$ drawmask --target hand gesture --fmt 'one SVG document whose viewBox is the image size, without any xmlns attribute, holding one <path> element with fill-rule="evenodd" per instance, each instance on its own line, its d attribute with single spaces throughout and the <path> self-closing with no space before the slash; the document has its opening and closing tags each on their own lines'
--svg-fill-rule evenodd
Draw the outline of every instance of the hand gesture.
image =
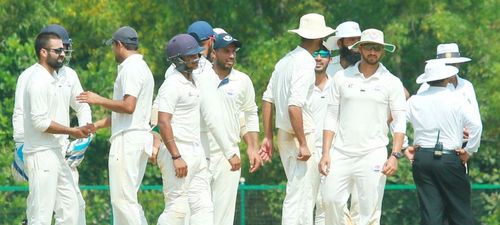
<svg viewBox="0 0 500 225">
<path fill-rule="evenodd" d="M 99 104 L 103 98 L 99 95 L 90 91 L 86 91 L 79 94 L 76 98 L 77 101 L 81 103 L 95 104 Z"/>
<path fill-rule="evenodd" d="M 80 138 L 84 138 L 88 137 L 91 133 L 91 129 L 90 128 L 86 126 L 84 126 L 80 127 L 72 128 L 70 133 L 69 135 L 74 138 L 78 139 Z"/>
<path fill-rule="evenodd" d="M 466 149 L 460 148 L 455 150 L 459 156 L 459 157 L 463 164 L 467 163 L 470 158 L 470 156 L 467 151 L 464 150 Z"/>
<path fill-rule="evenodd" d="M 299 147 L 299 153 L 297 157 L 298 160 L 302 161 L 306 161 L 311 157 L 311 153 L 307 146 L 308 145 L 304 145 Z"/>
<path fill-rule="evenodd" d="M 175 168 L 176 177 L 181 178 L 186 177 L 188 172 L 188 168 L 186 163 L 182 158 L 178 158 L 178 159 L 173 160 L 174 170 Z"/>
<path fill-rule="evenodd" d="M 323 155 L 318 166 L 319 171 L 322 175 L 327 176 L 329 172 L 330 164 L 331 166 L 330 156 L 328 155 Z"/>
<path fill-rule="evenodd" d="M 272 157 L 273 146 L 272 139 L 267 139 L 269 138 L 265 137 L 262 142 L 261 147 L 259 150 L 259 154 L 263 162 L 268 161 L 270 161 Z"/>
<path fill-rule="evenodd" d="M 250 167 L 249 172 L 252 173 L 258 170 L 263 164 L 263 162 L 260 155 L 256 152 L 251 150 L 248 151 L 248 156 L 250 164 Z"/>
<path fill-rule="evenodd" d="M 229 162 L 231 166 L 231 171 L 236 171 L 240 169 L 241 165 L 241 161 L 239 157 L 235 154 L 230 160 L 229 158 Z"/>
<path fill-rule="evenodd" d="M 387 176 L 391 176 L 395 174 L 397 170 L 398 166 L 398 159 L 395 157 L 391 155 L 384 164 L 384 165 L 382 173 L 386 175 Z"/>
</svg>

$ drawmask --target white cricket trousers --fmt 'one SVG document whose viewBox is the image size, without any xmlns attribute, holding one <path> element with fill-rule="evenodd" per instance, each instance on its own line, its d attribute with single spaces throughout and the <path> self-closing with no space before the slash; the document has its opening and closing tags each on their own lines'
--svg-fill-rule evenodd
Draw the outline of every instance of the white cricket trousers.
<svg viewBox="0 0 500 225">
<path fill-rule="evenodd" d="M 150 134 L 145 131 L 126 131 L 118 134 L 111 139 L 111 145 L 108 164 L 109 170 L 109 177 L 110 193 L 113 215 L 113 221 L 115 225 L 146 225 L 147 223 L 143 210 L 138 201 L 137 195 L 145 172 L 148 156 L 145 151 L 145 146 L 148 142 L 146 136 Z"/>
<path fill-rule="evenodd" d="M 311 153 L 311 158 L 306 161 L 301 161 L 297 160 L 299 152 L 299 145 L 296 136 L 279 129 L 278 132 L 278 146 L 281 159 L 287 179 L 286 192 L 282 210 L 282 225 L 313 225 L 313 213 L 315 204 L 317 197 L 317 191 L 319 183 L 319 174 L 318 165 L 315 160 L 314 133 L 306 134 L 306 138 L 307 144 Z"/>
<path fill-rule="evenodd" d="M 58 224 L 65 225 L 78 225 L 79 211 L 79 207 L 76 187 L 69 167 L 62 156 L 60 147 L 54 149 L 31 153 L 24 153 L 25 165 L 29 181 L 29 193 L 27 201 L 27 216 L 29 225 L 50 225 L 52 221 L 52 216 L 55 209 L 56 199 L 60 204 L 64 206 L 61 210 L 60 215 L 64 215 L 62 221 Z"/>
<path fill-rule="evenodd" d="M 78 225 L 86 225 L 85 202 L 82 195 L 81 191 L 79 187 L 79 174 L 77 168 L 74 168 L 70 167 L 74 183 L 77 193 L 79 212 Z M 66 204 L 66 205 L 58 199 L 57 198 L 54 213 L 55 211 L 55 223 L 56 225 L 60 225 L 64 224 L 63 221 L 65 221 L 70 217 L 73 215 L 66 214 L 64 209 L 68 207 L 72 207 L 72 205 L 70 206 Z"/>
<path fill-rule="evenodd" d="M 158 220 L 158 225 L 184 225 L 187 212 L 190 211 L 189 225 L 213 225 L 213 206 L 211 198 L 210 181 L 210 175 L 208 171 L 206 158 L 204 151 L 198 143 L 185 143 L 176 141 L 176 144 L 182 158 L 186 162 L 188 171 L 187 176 L 183 178 L 179 178 L 175 176 L 175 171 L 171 154 L 166 148 L 165 145 L 161 145 L 158 157 L 158 161 L 162 173 L 163 183 L 163 188 L 165 199 L 165 208 Z"/>
<path fill-rule="evenodd" d="M 239 181 L 241 173 L 241 169 L 236 171 L 231 171 L 231 166 L 229 162 L 220 150 L 215 152 L 211 152 L 209 164 L 209 169 L 211 176 L 212 199 L 214 207 L 214 224 L 219 225 L 234 225 L 234 217 Z"/>
<path fill-rule="evenodd" d="M 335 225 L 346 224 L 344 218 L 346 205 L 350 194 L 350 191 L 354 186 L 357 190 L 357 194 L 352 195 L 352 199 L 357 197 L 359 204 L 359 220 L 354 222 L 358 225 L 375 225 L 380 223 L 381 207 L 386 177 L 382 172 L 384 164 L 387 159 L 387 151 L 385 147 L 375 149 L 362 156 L 358 156 L 354 157 L 343 154 L 333 148 L 330 153 L 331 159 L 330 173 L 325 178 L 322 187 L 322 193 L 325 210 L 326 220 L 326 225 Z"/>
<path fill-rule="evenodd" d="M 86 225 L 85 206 L 85 202 L 82 195 L 81 191 L 79 187 L 79 173 L 76 167 L 72 167 L 70 166 L 71 171 L 75 187 L 76 187 L 79 207 L 79 212 L 78 225 Z M 55 221 L 55 225 L 59 225 L 64 223 L 62 222 L 68 219 L 66 218 L 73 215 L 71 215 L 65 214 L 65 213 L 64 209 L 70 206 L 66 205 L 65 205 L 60 202 L 61 201 L 56 200 L 55 211 L 54 209 L 55 215 L 54 214 Z M 66 156 L 66 152 L 69 145 L 69 140 L 67 140 L 66 139 L 61 152 L 64 158 Z"/>
</svg>

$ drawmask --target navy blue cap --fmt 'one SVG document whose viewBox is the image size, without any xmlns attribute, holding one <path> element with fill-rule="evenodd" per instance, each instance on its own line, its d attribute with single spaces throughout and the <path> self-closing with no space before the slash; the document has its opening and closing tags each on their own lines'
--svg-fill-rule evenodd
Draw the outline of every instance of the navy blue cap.
<svg viewBox="0 0 500 225">
<path fill-rule="evenodd" d="M 60 25 L 56 24 L 53 24 L 43 28 L 40 33 L 56 33 L 62 40 L 64 45 L 65 44 L 69 44 L 69 46 L 72 42 L 72 40 L 70 38 L 68 33 L 65 28 Z"/>
<path fill-rule="evenodd" d="M 241 42 L 234 38 L 233 38 L 230 34 L 224 33 L 216 36 L 215 41 L 213 48 L 215 49 L 224 48 L 234 43 L 237 48 L 239 48 L 242 46 Z"/>
<path fill-rule="evenodd" d="M 196 21 L 189 26 L 187 30 L 187 33 L 191 35 L 199 42 L 205 41 L 206 40 L 215 35 L 215 34 L 212 27 L 208 22 L 204 21 Z"/>
<path fill-rule="evenodd" d="M 110 45 L 115 41 L 119 41 L 125 44 L 139 45 L 138 35 L 134 28 L 133 28 L 129 26 L 125 26 L 120 28 L 113 34 L 111 39 L 107 40 L 105 43 L 106 45 Z"/>
<path fill-rule="evenodd" d="M 197 54 L 203 51 L 204 49 L 205 48 L 199 46 L 198 42 L 195 39 L 195 38 L 190 35 L 186 34 L 179 34 L 170 39 L 170 40 L 167 45 L 166 52 L 168 58 L 170 59 L 175 57 L 192 55 Z"/>
</svg>

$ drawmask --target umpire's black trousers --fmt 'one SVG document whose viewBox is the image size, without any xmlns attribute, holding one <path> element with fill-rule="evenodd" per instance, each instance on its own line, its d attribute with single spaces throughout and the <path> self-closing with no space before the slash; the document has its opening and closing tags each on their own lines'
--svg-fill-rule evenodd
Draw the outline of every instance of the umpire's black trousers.
<svg viewBox="0 0 500 225">
<path fill-rule="evenodd" d="M 420 204 L 421 220 L 421 225 L 442 225 L 445 219 L 452 225 L 470 225 L 474 224 L 474 220 L 471 208 L 471 189 L 468 176 L 465 171 L 465 167 L 459 158 L 456 154 L 449 154 L 443 155 L 439 158 L 435 158 L 432 152 L 417 151 L 415 155 L 415 160 L 412 166 L 413 178 L 417 188 L 417 192 Z"/>
</svg>

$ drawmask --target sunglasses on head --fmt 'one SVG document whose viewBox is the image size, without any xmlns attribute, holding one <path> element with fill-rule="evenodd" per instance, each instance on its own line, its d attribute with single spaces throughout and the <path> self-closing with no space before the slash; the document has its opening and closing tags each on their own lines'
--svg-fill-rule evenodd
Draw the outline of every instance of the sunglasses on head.
<svg viewBox="0 0 500 225">
<path fill-rule="evenodd" d="M 45 49 L 50 52 L 50 51 L 54 51 L 54 53 L 56 53 L 58 55 L 62 54 L 63 51 L 64 53 L 65 49 L 63 48 L 58 48 L 54 49 L 48 48 L 43 48 Z"/>
<path fill-rule="evenodd" d="M 322 58 L 326 58 L 330 57 L 330 51 L 326 50 L 319 50 L 312 53 L 313 58 L 316 58 L 319 54 L 321 57 Z"/>
<path fill-rule="evenodd" d="M 384 46 L 379 44 L 363 44 L 363 49 L 368 51 L 373 50 L 378 52 L 383 50 L 384 48 Z"/>
</svg>

